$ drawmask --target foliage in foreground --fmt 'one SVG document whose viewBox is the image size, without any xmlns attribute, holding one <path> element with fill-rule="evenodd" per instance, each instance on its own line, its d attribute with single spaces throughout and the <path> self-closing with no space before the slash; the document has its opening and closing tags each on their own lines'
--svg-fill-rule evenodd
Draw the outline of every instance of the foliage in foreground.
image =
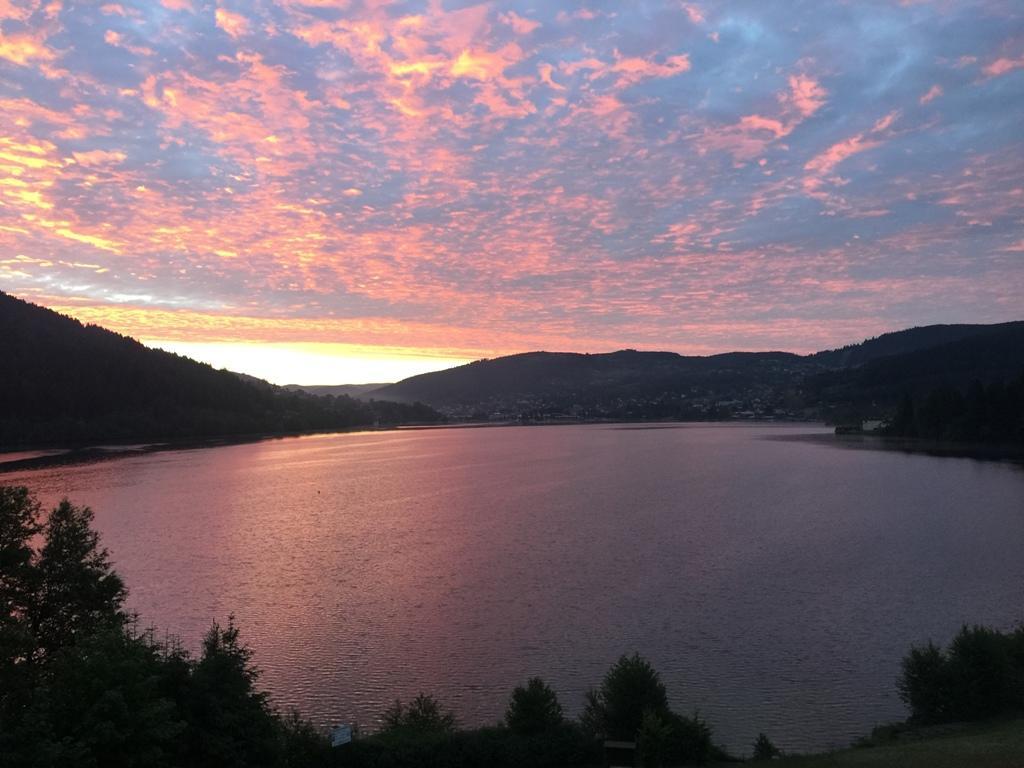
<svg viewBox="0 0 1024 768">
<path fill-rule="evenodd" d="M 911 711 L 911 721 L 924 724 L 984 719 L 1005 714 L 1024 712 L 1024 626 L 1008 633 L 981 626 L 963 626 L 946 651 L 930 643 L 921 648 L 912 648 L 902 662 L 902 673 L 898 684 L 900 695 Z"/>
<path fill-rule="evenodd" d="M 176 646 L 155 641 L 151 632 L 140 632 L 123 608 L 126 591 L 92 527 L 92 511 L 64 501 L 45 518 L 25 488 L 0 487 L 0 751 L 4 766 L 200 767 L 320 765 L 330 754 L 325 740 L 295 716 L 283 717 L 269 706 L 266 695 L 256 690 L 257 673 L 234 625 L 212 627 L 205 639 L 198 659 Z"/>
<path fill-rule="evenodd" d="M 671 711 L 668 704 L 667 692 L 657 672 L 646 659 L 635 653 L 632 657 L 623 656 L 611 667 L 598 689 L 589 691 L 581 721 L 585 730 L 602 739 L 635 741 L 641 762 L 648 766 L 703 764 L 711 759 L 724 757 L 723 753 L 713 745 L 710 727 L 696 713 L 691 719 Z"/>
</svg>

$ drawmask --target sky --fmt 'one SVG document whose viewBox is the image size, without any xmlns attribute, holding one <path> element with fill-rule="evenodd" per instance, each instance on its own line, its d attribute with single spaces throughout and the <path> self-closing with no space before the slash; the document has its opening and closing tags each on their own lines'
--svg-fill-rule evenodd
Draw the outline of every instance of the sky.
<svg viewBox="0 0 1024 768">
<path fill-rule="evenodd" d="M 740 349 L 810 352 L 905 327 L 941 322 L 995 322 L 1024 318 L 1024 6 L 1020 0 L 750 0 L 746 2 L 494 2 L 343 0 L 81 2 L 0 0 L 0 290 L 159 346 L 284 384 L 386 381 L 475 359 L 535 349 L 599 352 L 629 347 L 701 354 Z"/>
</svg>

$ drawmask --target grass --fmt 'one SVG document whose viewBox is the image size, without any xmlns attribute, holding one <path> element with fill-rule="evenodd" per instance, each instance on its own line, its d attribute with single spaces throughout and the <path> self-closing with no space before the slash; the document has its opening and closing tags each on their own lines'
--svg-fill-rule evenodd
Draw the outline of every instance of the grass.
<svg viewBox="0 0 1024 768">
<path fill-rule="evenodd" d="M 789 757 L 763 764 L 781 768 L 1024 768 L 1024 718 L 981 724 L 952 725 L 902 733 L 892 737 L 878 737 L 870 741 L 871 746 L 861 746 L 826 754 Z"/>
</svg>

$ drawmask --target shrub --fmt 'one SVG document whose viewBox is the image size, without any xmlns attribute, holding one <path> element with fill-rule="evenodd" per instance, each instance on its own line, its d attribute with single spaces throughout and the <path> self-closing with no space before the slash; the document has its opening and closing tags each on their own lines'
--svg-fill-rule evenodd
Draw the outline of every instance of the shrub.
<svg viewBox="0 0 1024 768">
<path fill-rule="evenodd" d="M 753 760 L 757 761 L 764 760 L 769 760 L 781 756 L 781 752 L 764 733 L 759 733 L 753 747 Z"/>
<path fill-rule="evenodd" d="M 687 717 L 671 712 L 666 716 L 671 729 L 671 734 L 667 756 L 667 762 L 672 765 L 689 764 L 702 765 L 712 759 L 727 759 L 728 755 L 712 746 L 712 731 L 696 711 L 692 717 Z"/>
<path fill-rule="evenodd" d="M 899 696 L 910 709 L 912 719 L 922 723 L 944 722 L 953 718 L 953 696 L 949 662 L 944 652 L 929 641 L 924 648 L 913 647 L 902 661 L 902 673 L 898 683 Z"/>
<path fill-rule="evenodd" d="M 455 717 L 450 711 L 444 710 L 434 698 L 428 695 L 420 694 L 407 706 L 398 700 L 386 710 L 382 717 L 382 733 L 402 731 L 419 734 L 443 734 L 455 730 Z"/>
</svg>

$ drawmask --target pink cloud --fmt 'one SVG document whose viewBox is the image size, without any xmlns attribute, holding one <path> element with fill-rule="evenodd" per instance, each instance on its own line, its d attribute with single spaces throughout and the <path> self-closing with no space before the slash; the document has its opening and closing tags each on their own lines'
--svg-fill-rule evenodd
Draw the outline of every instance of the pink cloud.
<svg viewBox="0 0 1024 768">
<path fill-rule="evenodd" d="M 892 125 L 899 113 L 895 111 L 887 114 L 875 122 L 871 129 L 835 143 L 805 163 L 804 169 L 807 173 L 802 182 L 805 193 L 811 196 L 824 197 L 820 191 L 826 180 L 833 174 L 837 167 L 852 156 L 877 148 L 885 142 L 882 136 Z M 839 179 L 831 178 L 833 184 L 839 183 Z"/>
<path fill-rule="evenodd" d="M 983 73 L 989 77 L 995 77 L 1000 76 L 1019 68 L 1024 68 L 1024 57 L 1013 59 L 1005 57 L 1000 57 L 983 68 Z"/>
<path fill-rule="evenodd" d="M 661 63 L 638 57 L 620 57 L 608 70 L 620 75 L 617 82 L 617 87 L 621 88 L 652 78 L 665 78 L 689 71 L 692 67 L 688 55 L 682 54 L 668 57 Z"/>
<path fill-rule="evenodd" d="M 545 63 L 541 63 L 538 68 L 542 82 L 554 89 L 564 91 L 565 87 L 554 81 L 553 76 L 553 68 L 551 64 Z"/>
<path fill-rule="evenodd" d="M 510 26 L 517 35 L 525 36 L 533 32 L 541 26 L 540 22 L 523 17 L 510 10 L 509 12 L 500 15 L 499 18 L 502 22 Z"/>
<path fill-rule="evenodd" d="M 53 61 L 57 56 L 46 44 L 46 36 L 41 33 L 15 33 L 0 35 L 0 57 L 19 65 L 26 65 L 34 61 Z"/>
<path fill-rule="evenodd" d="M 74 152 L 72 155 L 77 163 L 84 166 L 92 166 L 112 164 L 117 164 L 123 162 L 127 156 L 124 152 L 118 151 L 96 150 L 81 152 Z"/>
<path fill-rule="evenodd" d="M 944 92 L 941 86 L 935 84 L 925 94 L 920 97 L 919 102 L 920 105 L 925 105 L 943 95 Z"/>
<path fill-rule="evenodd" d="M 705 127 L 698 145 L 700 153 L 716 150 L 728 151 L 736 161 L 748 161 L 765 152 L 772 143 L 787 136 L 802 122 L 819 110 L 826 100 L 827 92 L 815 79 L 802 73 L 789 76 L 787 90 L 777 94 L 777 101 L 780 107 L 777 117 L 755 114 L 743 116 L 738 122 L 728 126 L 715 128 Z"/>
<path fill-rule="evenodd" d="M 682 7 L 691 22 L 695 25 L 702 24 L 705 20 L 705 16 L 702 10 L 696 5 L 692 3 L 684 3 Z"/>
<path fill-rule="evenodd" d="M 248 33 L 249 24 L 247 19 L 241 15 L 222 8 L 217 8 L 215 12 L 215 18 L 217 26 L 227 33 L 230 37 L 236 38 L 240 37 Z"/>
<path fill-rule="evenodd" d="M 785 96 L 785 100 L 792 104 L 798 111 L 803 118 L 811 117 L 826 102 L 827 92 L 813 77 L 802 74 L 790 75 L 788 80 L 789 88 L 789 94 Z"/>
</svg>

